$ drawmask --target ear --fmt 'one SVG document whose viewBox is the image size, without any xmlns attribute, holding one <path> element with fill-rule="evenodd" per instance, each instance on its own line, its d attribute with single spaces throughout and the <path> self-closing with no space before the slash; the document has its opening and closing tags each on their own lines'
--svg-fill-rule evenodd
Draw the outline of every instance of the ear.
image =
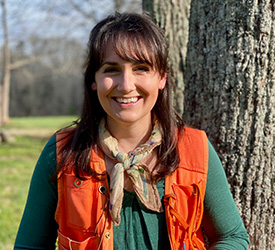
<svg viewBox="0 0 275 250">
<path fill-rule="evenodd" d="M 95 82 L 93 82 L 91 86 L 92 90 L 95 91 L 97 90 L 97 86 Z"/>
<path fill-rule="evenodd" d="M 159 84 L 159 90 L 165 89 L 164 88 L 166 84 L 167 78 L 167 73 L 165 73 L 164 76 L 161 77 Z"/>
</svg>

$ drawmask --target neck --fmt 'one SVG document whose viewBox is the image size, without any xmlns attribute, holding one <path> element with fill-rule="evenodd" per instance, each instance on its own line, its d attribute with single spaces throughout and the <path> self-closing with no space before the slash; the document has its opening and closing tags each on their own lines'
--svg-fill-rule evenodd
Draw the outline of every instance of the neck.
<svg viewBox="0 0 275 250">
<path fill-rule="evenodd" d="M 118 140 L 118 146 L 120 151 L 128 153 L 147 141 L 151 134 L 152 130 L 152 126 L 151 117 L 148 117 L 147 120 L 142 122 L 142 125 L 140 122 L 134 123 L 118 123 L 112 120 L 108 119 L 107 120 L 107 124 L 109 132 Z"/>
</svg>

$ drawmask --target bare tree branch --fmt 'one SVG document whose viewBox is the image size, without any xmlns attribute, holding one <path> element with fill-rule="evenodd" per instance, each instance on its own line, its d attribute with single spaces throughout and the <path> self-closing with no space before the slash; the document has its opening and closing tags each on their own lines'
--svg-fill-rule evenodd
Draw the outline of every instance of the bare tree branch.
<svg viewBox="0 0 275 250">
<path fill-rule="evenodd" d="M 96 23 L 99 21 L 95 16 L 96 10 L 92 10 L 92 11 L 88 13 L 84 10 L 81 7 L 80 9 L 80 5 L 75 3 L 74 0 L 68 0 L 69 2 L 76 11 L 80 13 L 83 17 L 89 19 L 87 20 L 91 20 Z"/>
<path fill-rule="evenodd" d="M 13 70 L 24 66 L 34 62 L 37 61 L 42 60 L 40 59 L 44 57 L 42 56 L 37 56 L 29 58 L 14 62 L 15 63 L 10 64 L 10 70 Z"/>
</svg>

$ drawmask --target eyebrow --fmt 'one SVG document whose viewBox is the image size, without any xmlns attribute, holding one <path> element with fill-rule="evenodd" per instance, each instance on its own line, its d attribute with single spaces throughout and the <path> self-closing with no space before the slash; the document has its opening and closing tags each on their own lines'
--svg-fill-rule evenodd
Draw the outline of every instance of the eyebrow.
<svg viewBox="0 0 275 250">
<path fill-rule="evenodd" d="M 111 65 L 115 66 L 119 64 L 116 62 L 107 61 L 103 63 L 102 63 L 101 67 L 107 64 L 107 65 Z"/>
<path fill-rule="evenodd" d="M 103 67 L 105 65 L 118 66 L 119 64 L 120 63 L 110 61 L 106 61 L 105 63 L 104 61 L 100 67 Z M 151 66 L 146 63 L 141 62 L 137 61 L 133 61 L 133 63 L 132 61 L 133 65 L 146 65 Z"/>
</svg>

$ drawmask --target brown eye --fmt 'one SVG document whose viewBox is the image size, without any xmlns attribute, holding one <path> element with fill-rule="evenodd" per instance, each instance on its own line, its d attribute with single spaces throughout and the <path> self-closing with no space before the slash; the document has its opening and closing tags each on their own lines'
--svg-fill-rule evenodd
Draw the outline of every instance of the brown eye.
<svg viewBox="0 0 275 250">
<path fill-rule="evenodd" d="M 135 67 L 134 71 L 142 72 L 146 72 L 150 71 L 150 68 L 148 66 L 143 65 Z"/>
<path fill-rule="evenodd" d="M 116 68 L 114 67 L 109 67 L 103 70 L 105 71 L 102 72 L 107 73 L 114 73 L 120 71 Z"/>
</svg>

